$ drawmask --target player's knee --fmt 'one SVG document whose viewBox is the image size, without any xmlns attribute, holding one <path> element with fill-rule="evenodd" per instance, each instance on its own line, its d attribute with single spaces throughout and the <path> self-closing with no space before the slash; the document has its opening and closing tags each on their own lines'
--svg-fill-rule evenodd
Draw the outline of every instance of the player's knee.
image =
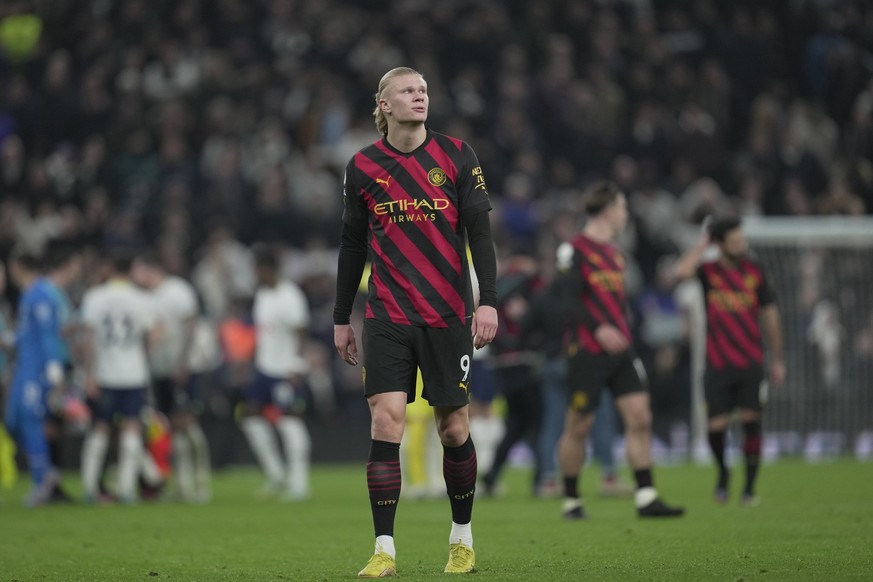
<svg viewBox="0 0 873 582">
<path fill-rule="evenodd" d="M 749 409 L 741 409 L 739 414 L 741 423 L 749 423 L 760 422 L 762 416 L 760 411 Z"/>
<path fill-rule="evenodd" d="M 391 442 L 399 442 L 402 437 L 405 423 L 403 417 L 399 417 L 386 411 L 374 411 L 372 416 L 371 429 L 373 439 Z"/>
<path fill-rule="evenodd" d="M 594 415 L 590 413 L 582 415 L 575 413 L 570 414 L 565 422 L 565 426 L 563 434 L 568 437 L 577 441 L 586 439 L 593 425 Z"/>
<path fill-rule="evenodd" d="M 459 447 L 465 443 L 469 437 L 469 430 L 463 427 L 457 426 L 452 426 L 441 431 L 440 438 L 442 444 L 448 447 Z"/>
<path fill-rule="evenodd" d="M 718 414 L 720 415 L 711 416 L 708 421 L 708 430 L 711 432 L 718 432 L 726 430 L 728 426 L 730 421 L 730 416 L 723 414 Z"/>
<path fill-rule="evenodd" d="M 647 433 L 652 431 L 652 415 L 649 409 L 641 407 L 630 412 L 625 420 L 626 425 L 629 432 L 640 433 Z"/>
</svg>

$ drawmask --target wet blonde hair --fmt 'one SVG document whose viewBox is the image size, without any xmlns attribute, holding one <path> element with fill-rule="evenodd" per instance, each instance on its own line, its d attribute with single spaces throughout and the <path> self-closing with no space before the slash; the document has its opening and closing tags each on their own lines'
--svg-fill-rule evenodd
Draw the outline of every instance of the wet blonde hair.
<svg viewBox="0 0 873 582">
<path fill-rule="evenodd" d="M 380 80 L 377 91 L 374 95 L 376 106 L 373 112 L 376 127 L 380 134 L 387 135 L 388 131 L 388 124 L 386 116 L 379 106 L 379 102 L 391 80 L 396 77 L 406 75 L 416 75 L 424 78 L 418 71 L 408 67 L 397 67 L 386 72 Z"/>
</svg>

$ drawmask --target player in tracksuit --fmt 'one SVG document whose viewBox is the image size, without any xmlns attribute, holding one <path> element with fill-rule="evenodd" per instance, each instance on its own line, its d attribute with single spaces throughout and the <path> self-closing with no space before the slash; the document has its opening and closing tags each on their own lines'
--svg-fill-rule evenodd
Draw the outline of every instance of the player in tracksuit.
<svg viewBox="0 0 873 582">
<path fill-rule="evenodd" d="M 59 473 L 52 465 L 44 429 L 44 423 L 49 407 L 49 395 L 52 390 L 61 388 L 63 381 L 61 326 L 56 295 L 50 282 L 40 274 L 38 261 L 35 256 L 22 252 L 14 255 L 10 265 L 12 278 L 21 291 L 18 310 L 18 321 L 16 335 L 16 367 L 6 412 L 5 425 L 25 454 L 33 485 L 24 501 L 26 505 L 33 507 L 47 503 L 59 479 Z"/>
</svg>

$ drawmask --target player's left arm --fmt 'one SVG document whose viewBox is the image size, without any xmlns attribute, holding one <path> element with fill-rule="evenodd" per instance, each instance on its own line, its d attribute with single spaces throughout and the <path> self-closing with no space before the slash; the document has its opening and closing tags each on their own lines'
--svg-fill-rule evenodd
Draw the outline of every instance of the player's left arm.
<svg viewBox="0 0 873 582">
<path fill-rule="evenodd" d="M 779 313 L 775 303 L 771 303 L 761 308 L 761 315 L 762 325 L 770 353 L 769 379 L 771 385 L 775 388 L 779 388 L 784 384 L 786 375 L 786 369 L 784 361 L 783 348 L 783 340 Z"/>
<path fill-rule="evenodd" d="M 473 335 L 475 348 L 480 349 L 492 341 L 496 335 L 498 327 L 496 280 L 496 256 L 491 232 L 489 213 L 491 206 L 484 175 L 476 154 L 468 144 L 464 144 L 462 149 L 463 161 L 459 173 L 457 186 L 459 211 L 466 230 L 471 256 L 479 285 L 479 302 L 473 318 L 471 331 Z"/>
<path fill-rule="evenodd" d="M 777 307 L 775 294 L 766 276 L 762 276 L 761 284 L 758 289 L 758 300 L 761 307 L 760 315 L 763 332 L 770 352 L 769 381 L 774 388 L 780 388 L 785 382 L 786 372 L 784 357 L 783 340 L 779 312 Z"/>
<path fill-rule="evenodd" d="M 496 305 L 497 296 L 496 289 L 496 257 L 491 235 L 489 215 L 488 211 L 481 211 L 469 216 L 465 216 L 464 222 L 467 230 L 469 243 L 473 264 L 479 284 L 479 302 L 472 321 L 472 332 L 474 339 L 474 345 L 478 350 L 491 342 L 496 335 L 498 324 Z"/>
</svg>

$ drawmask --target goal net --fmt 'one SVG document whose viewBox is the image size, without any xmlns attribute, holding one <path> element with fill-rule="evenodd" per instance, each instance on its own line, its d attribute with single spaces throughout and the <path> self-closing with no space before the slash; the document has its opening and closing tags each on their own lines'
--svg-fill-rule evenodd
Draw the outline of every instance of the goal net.
<svg viewBox="0 0 873 582">
<path fill-rule="evenodd" d="M 873 303 L 873 219 L 840 217 L 821 218 L 744 218 L 743 229 L 752 250 L 765 269 L 776 292 L 783 330 L 788 378 L 783 390 L 770 390 L 765 422 L 767 454 L 771 457 L 786 454 L 803 454 L 809 461 L 851 452 L 864 460 L 873 458 Z"/>
</svg>

